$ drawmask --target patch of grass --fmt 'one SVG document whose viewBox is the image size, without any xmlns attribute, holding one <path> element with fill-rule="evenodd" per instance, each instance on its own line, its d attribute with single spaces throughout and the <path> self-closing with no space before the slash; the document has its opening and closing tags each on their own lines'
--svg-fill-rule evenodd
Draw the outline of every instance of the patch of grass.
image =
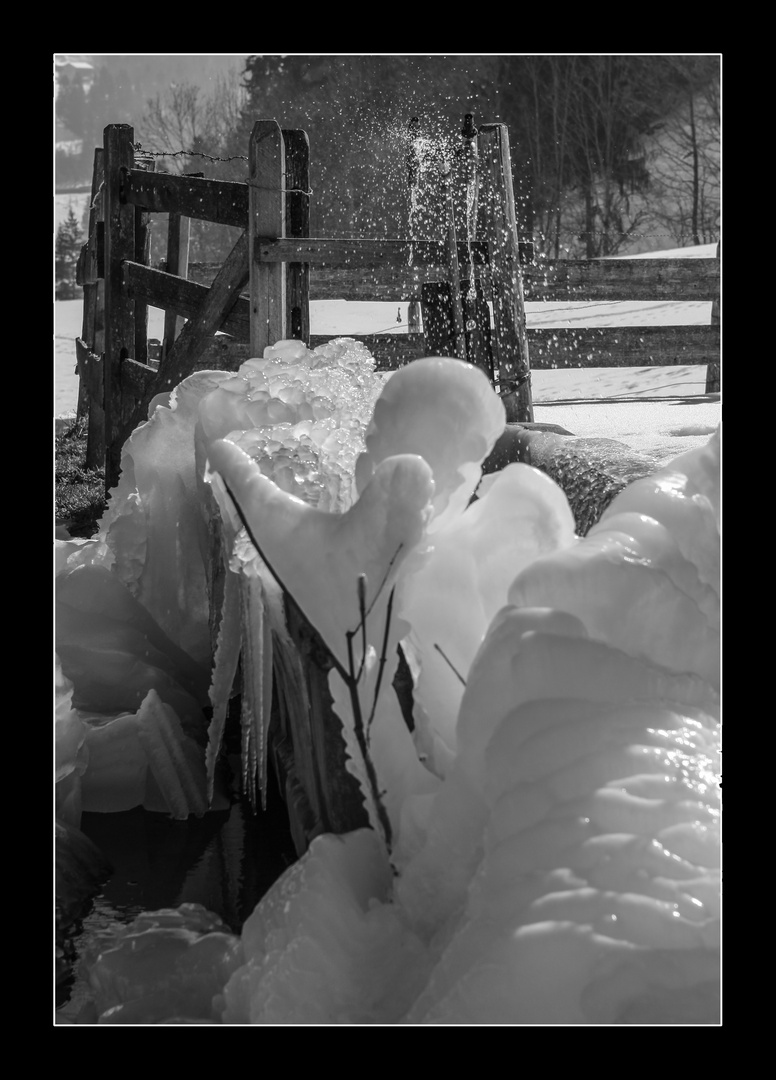
<svg viewBox="0 0 776 1080">
<path fill-rule="evenodd" d="M 55 489 L 56 525 L 64 524 L 72 537 L 90 538 L 97 530 L 97 525 L 106 505 L 103 469 L 86 468 L 85 460 L 86 456 L 87 428 L 86 420 L 75 423 L 55 438 Z"/>
</svg>

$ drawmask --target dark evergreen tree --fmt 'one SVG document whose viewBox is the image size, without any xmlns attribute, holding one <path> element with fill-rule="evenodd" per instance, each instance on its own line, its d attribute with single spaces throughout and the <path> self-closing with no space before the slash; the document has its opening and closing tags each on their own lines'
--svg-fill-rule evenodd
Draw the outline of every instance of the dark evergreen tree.
<svg viewBox="0 0 776 1080">
<path fill-rule="evenodd" d="M 57 231 L 55 247 L 55 299 L 74 299 L 81 293 L 76 284 L 76 270 L 83 239 L 83 233 L 71 205 L 65 221 L 61 223 Z"/>
</svg>

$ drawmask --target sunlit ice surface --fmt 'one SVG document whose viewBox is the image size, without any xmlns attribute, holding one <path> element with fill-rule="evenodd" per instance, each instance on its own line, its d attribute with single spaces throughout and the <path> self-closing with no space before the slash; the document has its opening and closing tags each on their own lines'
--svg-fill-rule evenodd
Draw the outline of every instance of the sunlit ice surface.
<svg viewBox="0 0 776 1080">
<path fill-rule="evenodd" d="M 405 644 L 416 677 L 415 731 L 410 733 L 390 693 L 380 693 L 371 723 L 369 757 L 378 782 L 372 783 L 356 733 L 357 719 L 341 673 L 333 669 L 329 687 L 373 827 L 340 837 L 321 836 L 260 902 L 238 939 L 197 912 L 146 918 L 89 957 L 89 978 L 100 1023 L 718 1023 L 719 929 L 718 645 L 719 438 L 623 491 L 588 537 L 578 539 L 560 488 L 528 466 L 511 465 L 471 504 L 483 461 L 504 424 L 500 403 L 478 371 L 451 360 L 418 361 L 380 387 L 352 460 L 353 483 L 294 488 L 310 468 L 272 425 L 319 422 L 311 398 L 312 417 L 273 415 L 272 400 L 297 411 L 301 404 L 267 381 L 283 346 L 231 386 L 202 378 L 195 408 L 159 406 L 186 426 L 191 494 L 179 491 L 179 508 L 211 489 L 239 578 L 251 561 L 239 555 L 240 509 L 265 557 L 343 662 L 345 636 L 358 622 L 358 578 L 370 557 L 367 602 L 374 616 L 367 625 L 360 690 L 371 701 L 379 667 L 370 659 Z M 310 358 L 287 347 L 284 364 L 311 376 Z M 100 540 L 92 550 L 123 563 L 115 541 Z M 235 651 L 220 644 L 210 687 Z M 395 608 L 383 649 L 389 588 Z M 123 517 L 117 498 L 105 529 Z M 161 445 L 148 451 L 149 469 L 164 452 Z M 126 493 L 144 502 L 142 481 Z M 166 490 L 161 468 L 150 483 Z M 474 633 L 460 635 L 476 613 Z M 124 960 L 142 950 L 144 964 Z M 252 409 L 262 423 L 248 428 Z"/>
</svg>

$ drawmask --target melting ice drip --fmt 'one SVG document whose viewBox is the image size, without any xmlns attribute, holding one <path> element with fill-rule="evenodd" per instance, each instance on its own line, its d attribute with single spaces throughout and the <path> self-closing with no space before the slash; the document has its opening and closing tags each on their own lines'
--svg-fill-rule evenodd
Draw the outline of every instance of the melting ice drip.
<svg viewBox="0 0 776 1080">
<path fill-rule="evenodd" d="M 401 638 L 416 680 L 416 732 L 411 735 L 391 694 L 380 695 L 369 748 L 392 821 L 393 848 L 387 852 L 378 828 L 319 838 L 258 905 L 238 939 L 197 908 L 147 916 L 103 943 L 90 973 L 102 1022 L 210 1023 L 715 1023 L 718 1017 L 719 945 L 719 439 L 624 489 L 585 539 L 575 538 L 571 513 L 561 491 L 544 473 L 512 464 L 479 488 L 480 499 L 469 505 L 484 459 L 504 426 L 504 408 L 481 371 L 457 361 L 428 357 L 390 376 L 375 407 L 356 468 L 357 498 L 345 513 L 327 514 L 280 489 L 232 439 L 217 438 L 204 448 L 213 472 L 236 495 L 267 556 L 332 649 L 340 649 L 358 614 L 355 580 L 370 558 L 369 578 L 395 587 L 396 613 L 387 655 Z M 329 685 L 359 780 L 369 800 L 342 683 L 333 670 Z M 369 645 L 385 624 L 382 616 L 368 630 Z M 466 684 L 438 657 L 437 644 Z"/>
</svg>

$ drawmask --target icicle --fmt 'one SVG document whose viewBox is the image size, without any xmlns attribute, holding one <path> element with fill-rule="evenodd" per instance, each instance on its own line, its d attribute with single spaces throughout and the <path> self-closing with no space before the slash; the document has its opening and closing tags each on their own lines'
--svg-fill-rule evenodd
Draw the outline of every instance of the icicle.
<svg viewBox="0 0 776 1080">
<path fill-rule="evenodd" d="M 137 714 L 138 739 L 146 755 L 149 769 L 161 792 L 173 817 L 182 820 L 192 814 L 203 816 L 207 810 L 205 771 L 199 747 L 185 735 L 175 711 L 163 702 L 156 691 L 150 689 Z"/>
<path fill-rule="evenodd" d="M 220 626 L 209 695 L 214 713 L 208 731 L 208 744 L 206 757 L 208 802 L 212 802 L 214 790 L 215 769 L 223 738 L 230 693 L 233 685 L 240 654 L 240 617 L 241 613 L 238 575 L 227 568 Z"/>
<path fill-rule="evenodd" d="M 272 639 L 265 609 L 263 584 L 260 578 L 245 574 L 240 581 L 240 592 L 242 625 L 243 689 L 241 722 L 242 728 L 242 772 L 243 788 L 250 798 L 252 806 L 256 807 L 256 788 L 260 791 L 262 808 L 266 810 L 267 784 L 267 734 L 271 717 L 272 691 Z"/>
</svg>

